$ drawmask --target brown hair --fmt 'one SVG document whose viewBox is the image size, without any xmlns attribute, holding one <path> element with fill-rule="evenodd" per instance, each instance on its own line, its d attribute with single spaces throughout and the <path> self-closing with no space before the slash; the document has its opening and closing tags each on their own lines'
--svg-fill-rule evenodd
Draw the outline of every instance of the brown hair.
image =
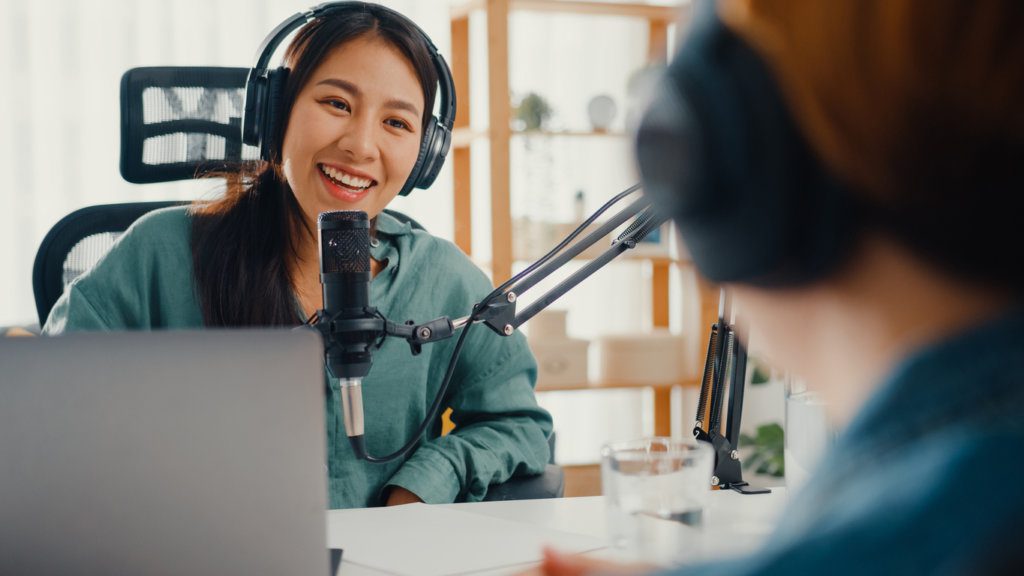
<svg viewBox="0 0 1024 576">
<path fill-rule="evenodd" d="M 1024 3 L 1017 0 L 946 0 L 731 0 L 720 5 L 721 17 L 764 56 L 778 79 L 800 127 L 822 158 L 869 206 L 874 223 L 944 270 L 987 283 L 1014 287 L 1019 293 L 1024 285 L 1024 265 L 1015 228 L 1018 220 L 1004 205 L 1024 188 L 1024 17 Z"/>
<path fill-rule="evenodd" d="M 215 201 L 195 204 L 192 209 L 193 223 L 191 245 L 196 289 L 205 325 L 210 327 L 293 325 L 299 323 L 293 289 L 293 267 L 298 261 L 298 245 L 303 235 L 314 236 L 281 170 L 279 156 L 268 161 L 244 166 L 237 173 L 219 174 L 227 178 L 226 195 Z M 332 50 L 349 41 L 373 34 L 399 49 L 414 66 L 424 91 L 424 125 L 430 117 L 437 88 L 437 72 L 424 36 L 411 23 L 387 10 L 361 3 L 343 11 L 336 10 L 314 20 L 300 29 L 286 51 L 285 62 L 291 69 L 284 88 L 282 118 L 274 138 L 279 152 L 295 98 L 317 66 Z"/>
</svg>

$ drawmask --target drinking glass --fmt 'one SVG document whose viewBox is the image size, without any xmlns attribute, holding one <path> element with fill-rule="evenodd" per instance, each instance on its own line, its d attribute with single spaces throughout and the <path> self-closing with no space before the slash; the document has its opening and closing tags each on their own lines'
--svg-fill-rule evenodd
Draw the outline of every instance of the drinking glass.
<svg viewBox="0 0 1024 576">
<path fill-rule="evenodd" d="M 711 445 L 691 439 L 651 437 L 631 441 L 607 444 L 602 449 L 602 487 L 607 506 L 609 536 L 614 547 L 625 552 L 625 556 L 662 564 L 676 564 L 695 553 L 710 485 L 714 455 Z"/>
</svg>

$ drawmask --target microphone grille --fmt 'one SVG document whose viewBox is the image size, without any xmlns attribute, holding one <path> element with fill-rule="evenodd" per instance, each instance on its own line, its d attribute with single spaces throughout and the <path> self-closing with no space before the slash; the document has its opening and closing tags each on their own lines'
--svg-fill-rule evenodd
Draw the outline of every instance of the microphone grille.
<svg viewBox="0 0 1024 576">
<path fill-rule="evenodd" d="M 366 213 L 361 211 L 334 211 L 321 213 L 318 218 L 318 229 L 320 237 L 320 252 L 321 274 L 339 273 L 370 273 L 370 256 L 369 223 Z"/>
</svg>

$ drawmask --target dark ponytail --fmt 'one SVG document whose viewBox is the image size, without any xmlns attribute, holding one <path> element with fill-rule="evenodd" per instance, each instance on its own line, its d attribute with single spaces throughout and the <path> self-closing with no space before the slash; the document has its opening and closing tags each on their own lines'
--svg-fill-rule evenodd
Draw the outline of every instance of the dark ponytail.
<svg viewBox="0 0 1024 576">
<path fill-rule="evenodd" d="M 269 166 L 253 176 L 251 183 L 237 177 L 228 183 L 228 190 L 223 199 L 193 206 L 192 253 L 196 287 L 205 325 L 213 327 L 272 326 L 294 325 L 302 322 L 294 295 L 290 264 L 297 259 L 296 240 L 301 233 L 309 233 L 298 204 L 291 191 Z"/>
</svg>

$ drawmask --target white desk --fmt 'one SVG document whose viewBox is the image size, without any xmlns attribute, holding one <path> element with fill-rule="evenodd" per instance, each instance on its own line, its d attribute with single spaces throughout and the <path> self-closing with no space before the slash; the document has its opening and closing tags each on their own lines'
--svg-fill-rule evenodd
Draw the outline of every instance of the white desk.
<svg viewBox="0 0 1024 576">
<path fill-rule="evenodd" d="M 771 495 L 743 495 L 730 491 L 716 491 L 710 495 L 703 528 L 694 531 L 701 558 L 713 558 L 739 554 L 754 549 L 769 534 L 786 499 L 785 489 L 775 489 Z M 603 496 L 543 500 L 495 502 L 444 505 L 436 508 L 481 515 L 493 519 L 501 519 L 532 527 L 538 531 L 553 530 L 590 537 L 604 545 L 608 536 Z M 377 576 L 390 573 L 370 566 L 376 559 L 363 554 L 361 563 L 354 562 L 363 537 L 352 538 L 347 542 L 339 541 L 340 525 L 366 524 L 367 514 L 387 514 L 386 509 L 369 510 L 333 510 L 329 512 L 328 543 L 347 549 L 340 573 L 344 576 Z M 438 558 L 456 557 L 474 545 L 456 538 L 440 539 L 435 536 L 452 528 L 440 521 L 431 531 L 436 535 L 426 542 L 422 539 L 388 533 L 366 534 L 368 538 L 389 539 L 389 554 L 401 555 L 405 550 L 414 550 Z M 471 572 L 475 574 L 514 574 L 527 568 L 530 564 L 509 566 Z M 626 560 L 630 559 L 624 552 L 605 547 L 588 553 L 593 556 Z M 348 562 L 350 550 L 353 562 Z"/>
</svg>

